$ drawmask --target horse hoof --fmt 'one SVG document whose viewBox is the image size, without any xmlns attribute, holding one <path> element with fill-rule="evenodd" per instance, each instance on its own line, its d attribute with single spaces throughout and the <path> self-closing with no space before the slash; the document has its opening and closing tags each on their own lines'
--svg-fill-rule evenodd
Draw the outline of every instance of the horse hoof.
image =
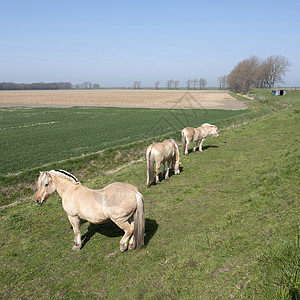
<svg viewBox="0 0 300 300">
<path fill-rule="evenodd" d="M 147 188 L 150 188 L 151 184 L 149 184 L 148 183 Z"/>
<path fill-rule="evenodd" d="M 160 184 L 162 182 L 158 181 L 157 180 L 156 184 Z"/>
<path fill-rule="evenodd" d="M 72 251 L 79 251 L 80 249 L 80 247 L 75 245 L 74 245 L 72 249 Z"/>
</svg>

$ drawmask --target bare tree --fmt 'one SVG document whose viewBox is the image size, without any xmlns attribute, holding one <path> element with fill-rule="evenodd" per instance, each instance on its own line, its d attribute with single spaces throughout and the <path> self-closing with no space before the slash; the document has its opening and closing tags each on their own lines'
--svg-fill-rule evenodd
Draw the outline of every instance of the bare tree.
<svg viewBox="0 0 300 300">
<path fill-rule="evenodd" d="M 230 89 L 235 91 L 247 93 L 254 84 L 255 86 L 256 80 L 256 72 L 257 68 L 260 64 L 260 62 L 259 58 L 255 56 L 252 56 L 248 59 L 246 59 L 242 61 L 236 66 L 234 68 L 228 76 L 227 79 L 227 85 L 228 83 Z"/>
<path fill-rule="evenodd" d="M 155 85 L 156 91 L 158 88 L 160 83 L 161 82 L 157 81 L 156 80 Z"/>
<path fill-rule="evenodd" d="M 196 89 L 196 85 L 198 85 L 198 79 L 194 78 L 196 79 L 191 80 L 193 81 L 191 82 L 194 88 L 194 91 Z"/>
<path fill-rule="evenodd" d="M 187 89 L 190 89 L 192 82 L 191 78 L 190 80 L 189 78 L 186 82 Z"/>
<path fill-rule="evenodd" d="M 94 83 L 93 85 L 93 89 L 99 89 L 100 88 L 100 84 Z"/>
<path fill-rule="evenodd" d="M 200 89 L 204 89 L 207 84 L 207 80 L 203 78 L 202 77 L 199 81 L 199 85 Z"/>
<path fill-rule="evenodd" d="M 284 83 L 283 78 L 286 74 L 287 71 L 289 71 L 288 68 L 291 64 L 290 63 L 285 57 L 281 55 L 279 55 L 273 56 L 275 55 L 268 57 L 265 62 L 264 62 L 267 74 L 266 73 L 267 79 L 267 84 L 269 88 L 273 87 L 277 84 L 280 83 Z"/>
<path fill-rule="evenodd" d="M 225 75 L 223 76 L 219 76 L 218 79 L 219 88 L 221 89 L 226 88 L 226 86 L 227 76 Z"/>
<path fill-rule="evenodd" d="M 133 88 L 135 89 L 139 89 L 141 86 L 141 81 L 134 81 L 133 84 Z"/>
<path fill-rule="evenodd" d="M 174 80 L 172 79 L 170 80 L 168 80 L 167 83 L 167 87 L 168 89 L 172 89 L 172 87 Z"/>
<path fill-rule="evenodd" d="M 179 85 L 179 80 L 175 80 L 174 83 L 174 88 L 176 89 Z"/>
<path fill-rule="evenodd" d="M 269 56 L 266 60 L 262 61 L 257 56 L 253 56 L 238 63 L 227 77 L 227 84 L 230 89 L 235 91 L 242 92 L 249 92 L 251 87 L 266 87 L 270 88 L 274 87 L 277 83 L 283 83 L 283 78 L 288 70 L 290 63 L 284 56 L 278 55 L 276 56 Z"/>
</svg>

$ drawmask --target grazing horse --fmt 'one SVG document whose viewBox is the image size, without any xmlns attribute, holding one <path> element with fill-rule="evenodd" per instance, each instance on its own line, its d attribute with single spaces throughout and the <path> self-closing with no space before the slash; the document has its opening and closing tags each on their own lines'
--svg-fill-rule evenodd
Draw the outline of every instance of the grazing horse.
<svg viewBox="0 0 300 300">
<path fill-rule="evenodd" d="M 148 147 L 146 152 L 147 166 L 147 187 L 150 187 L 151 183 L 154 179 L 154 162 L 156 165 L 155 173 L 156 175 L 156 183 L 158 184 L 160 183 L 158 173 L 159 173 L 160 165 L 163 164 L 162 171 L 162 177 L 163 177 L 165 166 L 166 161 L 167 163 L 167 168 L 165 176 L 165 179 L 169 179 L 169 169 L 172 161 L 172 167 L 176 175 L 180 173 L 179 167 L 181 163 L 179 155 L 179 151 L 177 143 L 172 139 L 167 139 L 161 143 L 153 143 Z"/>
<path fill-rule="evenodd" d="M 52 170 L 50 171 L 40 172 L 38 183 L 38 190 L 36 196 L 36 204 L 42 204 L 46 201 L 48 197 L 56 191 L 62 199 L 62 205 L 67 214 L 74 231 L 75 238 L 72 250 L 78 250 L 82 247 L 80 228 L 80 220 L 85 220 L 95 224 L 104 223 L 111 220 L 122 229 L 125 233 L 120 242 L 120 251 L 123 252 L 128 249 L 141 248 L 144 244 L 144 230 L 145 226 L 144 207 L 143 197 L 136 187 L 130 184 L 116 182 L 111 184 L 100 190 L 93 190 L 88 188 L 82 184 L 71 174 L 63 170 Z"/>
<path fill-rule="evenodd" d="M 210 135 L 214 137 L 218 137 L 219 135 L 218 131 L 217 130 L 217 126 L 209 124 L 210 123 L 204 123 L 199 127 L 195 128 L 189 127 L 184 128 L 182 131 L 182 143 L 183 151 L 187 156 L 188 154 L 188 148 L 189 144 L 191 141 L 195 141 L 195 145 L 192 151 L 196 151 L 197 144 L 200 139 L 201 141 L 199 147 L 199 151 L 203 152 L 202 147 L 203 143 L 205 139 L 208 135 Z"/>
</svg>

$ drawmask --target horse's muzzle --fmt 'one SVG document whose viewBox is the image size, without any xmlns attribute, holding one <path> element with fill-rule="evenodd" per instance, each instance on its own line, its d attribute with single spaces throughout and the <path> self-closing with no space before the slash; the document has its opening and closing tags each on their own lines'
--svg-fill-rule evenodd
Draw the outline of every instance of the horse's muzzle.
<svg viewBox="0 0 300 300">
<path fill-rule="evenodd" d="M 40 205 L 42 205 L 44 203 L 38 199 L 36 199 L 36 203 Z"/>
</svg>

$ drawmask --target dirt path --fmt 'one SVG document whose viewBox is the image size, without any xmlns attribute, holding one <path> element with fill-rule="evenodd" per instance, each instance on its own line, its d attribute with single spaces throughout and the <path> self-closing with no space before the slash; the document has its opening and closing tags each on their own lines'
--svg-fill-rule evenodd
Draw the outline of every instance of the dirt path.
<svg viewBox="0 0 300 300">
<path fill-rule="evenodd" d="M 32 107 L 61 107 L 84 106 L 114 107 L 145 108 L 190 109 L 215 109 L 238 110 L 245 109 L 247 106 L 245 102 L 239 101 L 228 94 L 228 92 L 220 90 L 171 90 L 173 91 L 165 90 L 60 90 L 48 91 L 0 91 L 0 106 L 5 107 L 25 106 Z"/>
</svg>

